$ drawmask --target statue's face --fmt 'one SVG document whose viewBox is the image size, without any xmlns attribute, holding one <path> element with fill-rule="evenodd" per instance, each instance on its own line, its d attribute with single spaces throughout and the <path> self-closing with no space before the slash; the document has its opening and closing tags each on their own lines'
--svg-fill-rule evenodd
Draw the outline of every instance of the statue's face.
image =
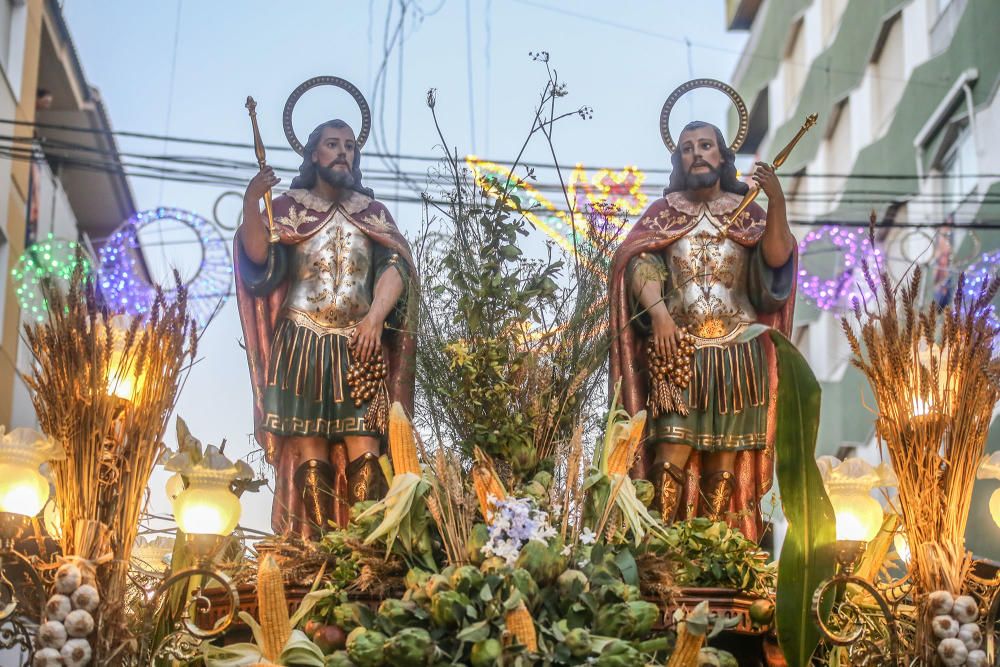
<svg viewBox="0 0 1000 667">
<path fill-rule="evenodd" d="M 328 127 L 323 130 L 319 144 L 312 154 L 312 161 L 322 169 L 325 168 L 329 173 L 350 175 L 355 157 L 356 145 L 355 134 L 350 127 L 335 128 Z"/>
<path fill-rule="evenodd" d="M 681 163 L 688 181 L 702 181 L 706 179 L 705 175 L 718 174 L 723 158 L 717 140 L 714 128 L 707 126 L 683 131 L 680 136 L 678 148 L 681 152 Z"/>
</svg>

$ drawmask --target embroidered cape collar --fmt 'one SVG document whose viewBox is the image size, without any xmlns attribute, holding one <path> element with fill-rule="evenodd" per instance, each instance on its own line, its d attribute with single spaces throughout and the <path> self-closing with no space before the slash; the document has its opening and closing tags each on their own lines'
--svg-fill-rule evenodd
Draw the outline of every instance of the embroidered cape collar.
<svg viewBox="0 0 1000 667">
<path fill-rule="evenodd" d="M 706 204 L 701 202 L 689 200 L 681 191 L 670 192 L 665 197 L 666 201 L 673 209 L 690 216 L 698 216 Z M 719 197 L 707 203 L 707 207 L 710 213 L 715 216 L 723 215 L 733 210 L 742 201 L 742 197 L 734 193 L 724 191 Z"/>
<path fill-rule="evenodd" d="M 290 189 L 285 193 L 297 203 L 310 209 L 318 211 L 329 211 L 334 207 L 334 203 L 303 188 L 304 189 Z M 350 215 L 354 215 L 368 208 L 372 201 L 372 198 L 352 190 L 350 197 L 340 202 L 340 206 Z"/>
</svg>

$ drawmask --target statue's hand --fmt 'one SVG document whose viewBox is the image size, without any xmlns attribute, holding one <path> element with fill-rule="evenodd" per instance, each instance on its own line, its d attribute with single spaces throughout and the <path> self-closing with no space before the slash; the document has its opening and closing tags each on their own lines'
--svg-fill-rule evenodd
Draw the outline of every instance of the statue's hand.
<svg viewBox="0 0 1000 667">
<path fill-rule="evenodd" d="M 652 315 L 652 341 L 657 354 L 666 359 L 672 357 L 676 352 L 683 337 L 683 333 L 669 314 L 665 309 Z"/>
<path fill-rule="evenodd" d="M 780 181 L 776 174 L 772 165 L 759 161 L 756 162 L 754 171 L 752 175 L 753 180 L 767 196 L 770 201 L 783 200 L 784 196 Z"/>
<path fill-rule="evenodd" d="M 350 342 L 350 346 L 357 360 L 364 363 L 374 356 L 376 351 L 381 344 L 381 335 L 384 322 L 368 315 L 359 322 L 356 326 Z"/>
<path fill-rule="evenodd" d="M 279 183 L 281 179 L 276 176 L 273 170 L 269 165 L 260 170 L 250 181 L 245 192 L 245 200 L 256 202 L 260 200 L 265 194 L 268 191 Z"/>
</svg>

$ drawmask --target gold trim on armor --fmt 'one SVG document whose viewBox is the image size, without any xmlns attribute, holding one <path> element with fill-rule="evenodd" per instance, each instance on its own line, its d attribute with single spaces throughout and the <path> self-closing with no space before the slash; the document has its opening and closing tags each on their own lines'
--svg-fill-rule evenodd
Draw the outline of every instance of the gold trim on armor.
<svg viewBox="0 0 1000 667">
<path fill-rule="evenodd" d="M 656 436 L 684 441 L 691 444 L 695 449 L 709 449 L 714 451 L 724 449 L 752 449 L 763 448 L 766 444 L 767 438 L 766 433 L 751 434 L 738 436 L 729 434 L 697 434 L 691 429 L 673 425 L 663 428 L 657 428 Z"/>
<path fill-rule="evenodd" d="M 281 417 L 273 413 L 267 413 L 264 417 L 262 424 L 264 429 L 284 433 L 307 435 L 315 434 L 338 435 L 344 432 L 354 431 L 363 432 L 375 432 L 375 429 L 368 428 L 363 417 L 353 417 L 342 419 L 329 420 L 321 418 L 305 420 L 293 417 Z"/>
<path fill-rule="evenodd" d="M 316 335 L 320 337 L 328 335 L 338 335 L 348 338 L 352 337 L 357 326 L 357 323 L 344 327 L 332 327 L 317 321 L 312 318 L 309 313 L 293 308 L 289 307 L 282 313 L 282 317 L 292 322 L 298 326 L 309 330 Z"/>
</svg>

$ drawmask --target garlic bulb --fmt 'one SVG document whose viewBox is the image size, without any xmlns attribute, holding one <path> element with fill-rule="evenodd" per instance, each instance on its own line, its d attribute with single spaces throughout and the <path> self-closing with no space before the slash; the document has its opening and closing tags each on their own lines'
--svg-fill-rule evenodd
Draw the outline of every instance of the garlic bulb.
<svg viewBox="0 0 1000 667">
<path fill-rule="evenodd" d="M 57 571 L 55 579 L 55 587 L 58 592 L 67 595 L 72 594 L 80 585 L 82 581 L 82 574 L 80 568 L 75 565 L 70 563 L 65 563 Z"/>
<path fill-rule="evenodd" d="M 977 649 L 969 652 L 966 662 L 967 667 L 988 667 L 987 657 L 985 651 Z"/>
<path fill-rule="evenodd" d="M 89 642 L 85 639 L 77 639 L 68 640 L 59 653 L 66 667 L 82 667 L 90 661 L 92 653 Z"/>
<path fill-rule="evenodd" d="M 968 650 L 972 651 L 979 648 L 982 643 L 982 634 L 979 626 L 975 623 L 967 623 L 960 626 L 957 638 L 962 641 Z"/>
<path fill-rule="evenodd" d="M 47 619 L 51 621 L 63 621 L 72 609 L 71 599 L 65 595 L 57 594 L 51 597 L 46 604 L 45 614 Z"/>
<path fill-rule="evenodd" d="M 75 609 L 82 609 L 91 612 L 95 611 L 100 601 L 99 595 L 96 588 L 87 584 L 83 584 L 71 595 L 72 604 Z"/>
<path fill-rule="evenodd" d="M 949 667 L 963 665 L 968 657 L 968 650 L 962 642 L 956 638 L 946 638 L 941 641 L 937 648 L 937 652 L 944 665 Z"/>
<path fill-rule="evenodd" d="M 951 616 L 942 614 L 934 617 L 932 621 L 932 629 L 934 636 L 940 639 L 953 638 L 958 635 L 960 628 L 959 623 Z"/>
<path fill-rule="evenodd" d="M 928 605 L 931 615 L 934 616 L 950 613 L 953 607 L 954 599 L 950 592 L 941 589 L 930 594 L 928 598 Z"/>
<path fill-rule="evenodd" d="M 60 649 L 64 645 L 68 638 L 66 629 L 62 622 L 50 620 L 44 623 L 39 627 L 38 634 L 39 643 L 46 648 Z"/>
<path fill-rule="evenodd" d="M 62 658 L 59 650 L 52 648 L 43 648 L 35 652 L 32 662 L 32 667 L 58 667 L 62 665 Z"/>
<path fill-rule="evenodd" d="M 79 638 L 88 636 L 94 630 L 94 620 L 90 613 L 82 609 L 78 609 L 71 612 L 66 618 L 64 623 L 69 637 Z"/>
<path fill-rule="evenodd" d="M 978 616 L 978 606 L 973 598 L 967 595 L 956 597 L 951 613 L 951 615 L 962 624 L 974 622 Z"/>
</svg>

